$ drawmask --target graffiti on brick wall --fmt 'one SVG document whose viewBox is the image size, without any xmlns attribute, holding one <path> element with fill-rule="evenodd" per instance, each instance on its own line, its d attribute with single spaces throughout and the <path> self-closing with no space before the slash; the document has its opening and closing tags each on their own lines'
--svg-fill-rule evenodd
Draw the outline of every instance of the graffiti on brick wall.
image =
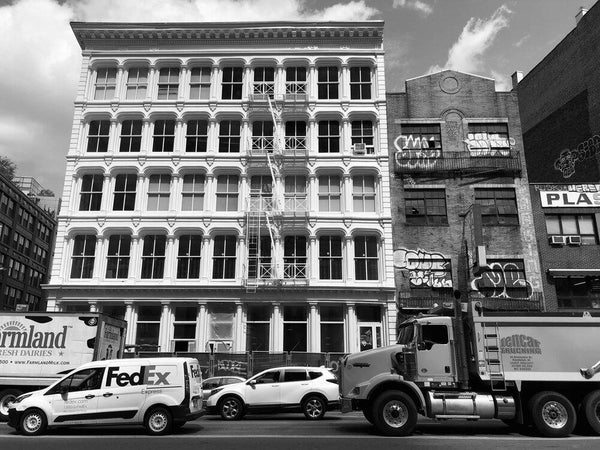
<svg viewBox="0 0 600 450">
<path fill-rule="evenodd" d="M 394 251 L 394 268 L 409 270 L 409 282 L 411 287 L 442 288 L 452 288 L 452 281 L 451 264 L 450 259 L 440 253 L 430 252 L 420 249 L 414 250 L 401 248 Z"/>
<path fill-rule="evenodd" d="M 495 261 L 487 266 L 488 270 L 472 280 L 471 285 L 472 289 L 481 293 L 486 297 L 505 298 L 531 298 L 533 290 L 531 283 L 525 279 L 522 268 L 517 264 L 513 262 L 500 263 Z"/>
<path fill-rule="evenodd" d="M 436 166 L 437 160 L 441 155 L 441 150 L 435 147 L 435 141 L 433 138 L 429 140 L 411 135 L 400 135 L 394 141 L 394 145 L 396 149 L 395 160 L 398 168 L 412 168 L 430 169 Z"/>
<path fill-rule="evenodd" d="M 217 360 L 217 370 L 221 373 L 236 374 L 234 375 L 246 376 L 248 371 L 248 363 L 244 361 L 226 360 Z"/>
<path fill-rule="evenodd" d="M 582 142 L 574 149 L 564 149 L 554 163 L 554 168 L 562 173 L 563 178 L 570 178 L 576 171 L 575 166 L 576 162 L 585 160 L 591 158 L 600 153 L 600 135 L 596 135 Z"/>
<path fill-rule="evenodd" d="M 471 155 L 472 156 L 501 156 L 505 157 L 510 155 L 510 150 L 514 147 L 516 143 L 514 138 L 509 138 L 498 136 L 500 135 L 485 133 L 468 133 L 467 139 L 463 141 Z"/>
</svg>

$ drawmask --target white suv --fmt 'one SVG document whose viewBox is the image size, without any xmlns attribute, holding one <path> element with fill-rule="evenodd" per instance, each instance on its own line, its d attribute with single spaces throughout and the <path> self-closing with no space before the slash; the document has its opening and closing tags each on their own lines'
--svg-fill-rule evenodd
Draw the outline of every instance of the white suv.
<svg viewBox="0 0 600 450">
<path fill-rule="evenodd" d="M 224 420 L 239 420 L 248 412 L 263 412 L 302 411 L 308 419 L 316 420 L 323 418 L 327 410 L 339 407 L 339 396 L 337 378 L 329 369 L 321 367 L 281 367 L 266 370 L 257 374 L 247 381 L 213 389 L 207 401 L 207 414 L 220 414 Z"/>
</svg>

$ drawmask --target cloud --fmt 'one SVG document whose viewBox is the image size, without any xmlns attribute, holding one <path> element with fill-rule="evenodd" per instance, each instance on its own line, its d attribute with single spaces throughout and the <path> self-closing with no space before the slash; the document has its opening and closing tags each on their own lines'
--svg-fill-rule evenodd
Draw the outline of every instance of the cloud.
<svg viewBox="0 0 600 450">
<path fill-rule="evenodd" d="M 530 34 L 527 34 L 514 44 L 515 47 L 520 47 L 530 38 Z"/>
<path fill-rule="evenodd" d="M 495 86 L 497 91 L 508 91 L 512 90 L 512 81 L 510 77 L 500 72 L 493 70 L 490 71 L 492 77 L 495 79 Z"/>
<path fill-rule="evenodd" d="M 63 187 L 66 154 L 68 149 L 73 119 L 73 106 L 81 64 L 81 51 L 69 26 L 70 21 L 158 22 L 179 21 L 192 22 L 215 21 L 325 20 L 368 20 L 380 12 L 362 0 L 337 3 L 328 7 L 310 8 L 306 0 L 46 0 L 19 0 L 7 2 L 0 0 L 0 27 L 5 38 L 0 40 L 0 53 L 3 59 L 0 68 L 0 154 L 10 157 L 18 166 L 18 176 L 34 176 L 43 186 L 60 193 Z"/>
<path fill-rule="evenodd" d="M 490 18 L 486 20 L 472 17 L 467 23 L 463 29 L 458 39 L 449 50 L 448 55 L 448 60 L 443 66 L 435 65 L 431 67 L 428 72 L 432 73 L 447 69 L 457 70 L 465 72 L 474 73 L 480 72 L 483 68 L 484 63 L 481 56 L 491 47 L 500 31 L 509 25 L 509 16 L 512 12 L 507 6 L 502 5 L 494 12 Z"/>
<path fill-rule="evenodd" d="M 421 15 L 426 16 L 433 12 L 433 6 L 423 1 L 419 0 L 393 0 L 393 8 L 402 8 L 411 9 L 416 11 L 420 13 Z"/>
</svg>

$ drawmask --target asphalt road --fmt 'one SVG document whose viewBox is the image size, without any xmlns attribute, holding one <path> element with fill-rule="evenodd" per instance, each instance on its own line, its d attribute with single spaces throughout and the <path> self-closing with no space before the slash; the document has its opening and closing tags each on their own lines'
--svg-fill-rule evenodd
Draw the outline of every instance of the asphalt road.
<svg viewBox="0 0 600 450">
<path fill-rule="evenodd" d="M 536 436 L 531 429 L 521 434 L 498 421 L 482 421 L 476 422 L 458 421 L 440 422 L 421 420 L 413 436 L 401 438 L 390 438 L 377 435 L 376 430 L 358 413 L 342 414 L 338 412 L 329 412 L 322 421 L 308 421 L 300 414 L 260 415 L 249 415 L 239 422 L 225 422 L 214 416 L 206 416 L 188 424 L 170 436 L 160 437 L 147 437 L 142 427 L 76 428 L 50 430 L 46 435 L 32 438 L 18 435 L 4 423 L 0 424 L 0 450 L 60 450 L 69 449 L 104 450 L 204 449 L 235 450 L 299 450 L 342 449 L 346 450 L 411 449 L 508 449 L 506 448 L 533 449 L 600 448 L 600 436 L 574 435 L 561 439 L 549 439 Z"/>
</svg>

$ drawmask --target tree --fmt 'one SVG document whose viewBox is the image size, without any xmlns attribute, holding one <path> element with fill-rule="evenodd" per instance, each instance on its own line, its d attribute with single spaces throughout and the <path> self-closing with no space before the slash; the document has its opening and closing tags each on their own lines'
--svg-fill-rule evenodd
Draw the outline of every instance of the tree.
<svg viewBox="0 0 600 450">
<path fill-rule="evenodd" d="M 52 190 L 48 189 L 43 189 L 39 192 L 38 196 L 41 197 L 55 197 L 55 194 Z"/>
<path fill-rule="evenodd" d="M 9 158 L 5 156 L 0 156 L 0 173 L 10 180 L 14 178 L 17 169 L 17 165 Z"/>
</svg>

